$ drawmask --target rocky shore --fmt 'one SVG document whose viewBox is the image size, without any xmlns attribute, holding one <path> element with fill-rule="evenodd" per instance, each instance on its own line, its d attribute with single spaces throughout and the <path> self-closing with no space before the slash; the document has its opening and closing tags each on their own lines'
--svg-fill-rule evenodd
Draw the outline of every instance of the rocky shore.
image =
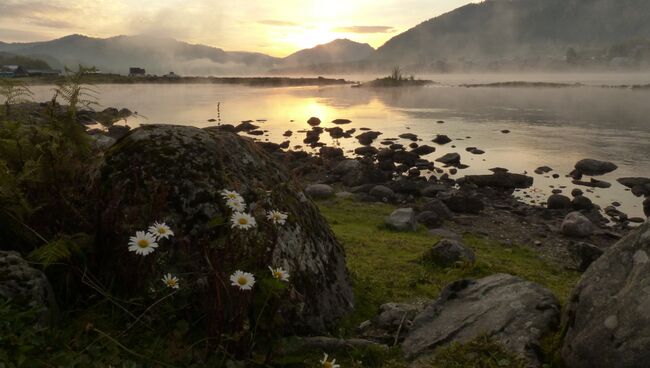
<svg viewBox="0 0 650 368">
<path fill-rule="evenodd" d="M 576 186 L 567 196 L 559 188 L 542 204 L 525 203 L 516 197 L 519 190 L 533 187 L 535 177 L 495 167 L 490 175 L 449 176 L 464 168 L 463 153 L 451 152 L 431 161 L 424 158 L 452 140 L 440 134 L 429 144 L 420 144 L 417 135 L 406 132 L 399 138 L 413 142 L 407 146 L 389 138 L 382 141 L 380 149 L 371 144 L 383 134 L 369 129 L 343 129 L 350 120 L 336 119 L 332 128 L 320 128 L 320 119 L 313 117 L 305 122 L 304 145 L 319 149 L 317 155 L 289 146 L 288 142 L 274 143 L 246 137 L 261 129 L 253 121 L 200 128 L 170 125 L 147 125 L 131 130 L 127 123 L 132 111 L 109 108 L 100 112 L 78 111 L 77 124 L 97 126 L 87 131 L 102 156 L 91 191 L 94 204 L 87 217 L 93 219 L 93 252 L 85 265 L 94 272 L 97 281 L 123 297 L 147 294 L 149 285 L 170 269 L 183 276 L 183 282 L 193 286 L 184 292 L 186 315 L 206 316 L 204 338 L 248 332 L 254 322 L 253 337 L 260 318 L 271 312 L 273 323 L 261 326 L 259 331 L 275 335 L 281 323 L 283 335 L 301 335 L 299 346 L 331 352 L 368 348 L 386 350 L 399 345 L 410 367 L 425 367 L 441 348 L 486 337 L 516 358 L 506 366 L 542 367 L 542 339 L 558 333 L 562 359 L 573 367 L 642 367 L 649 358 L 645 343 L 650 337 L 650 321 L 646 315 L 650 242 L 648 222 L 635 229 L 632 225 L 647 220 L 628 217 L 614 206 L 599 209 L 578 186 L 602 187 L 608 184 L 592 177 L 617 170 L 615 163 L 586 159 L 578 161 L 570 175 Z M 523 246 L 558 268 L 584 273 L 565 306 L 549 288 L 511 274 L 495 273 L 478 278 L 453 280 L 434 299 L 415 303 L 393 302 L 374 306 L 378 313 L 355 328 L 354 336 L 336 337 L 325 334 L 356 307 L 344 248 L 313 202 L 334 200 L 389 204 L 395 209 L 374 227 L 402 234 L 416 233 L 425 227 L 435 243 L 422 257 L 422 262 L 450 272 L 482 261 L 465 241 L 466 235 L 483 236 L 504 246 Z M 0 294 L 51 306 L 51 289 L 43 274 L 27 265 L 16 252 L 2 252 L 0 266 L 9 277 L 0 282 Z M 238 267 L 265 271 L 272 264 L 291 273 L 291 282 L 264 301 L 240 297 L 221 280 Z M 144 259 L 131 258 L 123 243 L 136 229 L 148 226 L 144 219 L 162 219 L 174 225 L 174 237 L 154 256 Z M 254 231 L 244 232 L 235 224 L 227 227 L 233 203 L 221 204 L 224 188 L 242 198 L 234 206 L 247 206 Z M 650 216 L 650 178 L 619 178 L 619 182 L 644 200 L 645 215 Z M 320 143 L 320 135 L 326 133 L 337 139 L 357 139 L 360 145 L 352 154 Z M 16 109 L 39 125 L 45 105 L 33 104 Z M 281 226 L 263 221 L 275 208 L 285 215 Z M 34 280 L 15 289 L 16 272 Z M 485 153 L 474 146 L 467 154 L 480 155 Z M 550 173 L 550 167 L 539 167 L 535 173 Z"/>
</svg>

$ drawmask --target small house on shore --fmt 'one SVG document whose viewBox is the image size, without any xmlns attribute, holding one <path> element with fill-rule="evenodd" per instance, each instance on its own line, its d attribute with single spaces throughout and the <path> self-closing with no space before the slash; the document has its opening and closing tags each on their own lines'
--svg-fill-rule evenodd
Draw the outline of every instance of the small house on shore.
<svg viewBox="0 0 650 368">
<path fill-rule="evenodd" d="M 129 70 L 129 77 L 142 77 L 146 76 L 146 70 L 143 68 L 135 67 L 131 67 Z"/>
<path fill-rule="evenodd" d="M 21 66 L 17 65 L 3 65 L 1 66 L 0 67 L 0 77 L 6 77 L 10 78 L 25 77 L 29 76 L 29 73 L 27 69 Z"/>
<path fill-rule="evenodd" d="M 29 69 L 28 71 L 28 75 L 31 76 L 39 76 L 56 77 L 60 75 L 62 71 L 55 69 Z"/>
</svg>

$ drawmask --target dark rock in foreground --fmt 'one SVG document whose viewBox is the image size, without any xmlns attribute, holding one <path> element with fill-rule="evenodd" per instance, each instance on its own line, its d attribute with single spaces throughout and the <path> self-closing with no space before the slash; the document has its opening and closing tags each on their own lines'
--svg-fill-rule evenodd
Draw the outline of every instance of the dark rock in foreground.
<svg viewBox="0 0 650 368">
<path fill-rule="evenodd" d="M 581 238 L 587 237 L 591 235 L 596 231 L 596 227 L 589 219 L 579 212 L 572 212 L 567 214 L 561 225 L 561 232 L 565 235 L 572 237 L 576 237 Z"/>
<path fill-rule="evenodd" d="M 623 178 L 616 179 L 619 183 L 631 189 L 633 194 L 637 196 L 650 196 L 650 178 L 638 177 L 627 177 Z"/>
<path fill-rule="evenodd" d="M 573 291 L 564 314 L 567 330 L 561 354 L 569 368 L 634 368 L 647 367 L 650 360 L 650 316 L 648 309 L 650 302 L 650 261 L 650 223 L 646 223 L 608 250 L 588 268 Z"/>
<path fill-rule="evenodd" d="M 413 231 L 417 230 L 417 224 L 415 215 L 415 211 L 411 208 L 401 208 L 392 212 L 385 220 L 386 225 L 390 228 L 394 230 L 401 231 Z"/>
<path fill-rule="evenodd" d="M 163 274 L 174 270 L 189 287 L 186 292 L 191 301 L 185 312 L 208 317 L 203 322 L 214 332 L 241 312 L 241 299 L 221 298 L 221 305 L 217 303 L 217 294 L 223 296 L 238 291 L 225 282 L 230 274 L 241 267 L 246 271 L 260 274 L 268 272 L 268 265 L 284 267 L 291 275 L 289 299 L 305 308 L 286 311 L 285 317 L 293 331 L 323 331 L 353 308 L 353 296 L 343 250 L 315 205 L 302 194 L 300 186 L 291 179 L 289 173 L 251 140 L 216 129 L 200 129 L 188 126 L 146 125 L 134 130 L 107 151 L 101 168 L 97 191 L 102 201 L 100 206 L 97 257 L 102 260 L 98 269 L 91 270 L 97 278 L 120 289 L 111 291 L 118 294 L 141 295 L 154 283 L 158 283 Z M 165 221 L 173 230 L 176 236 L 161 243 L 154 253 L 144 257 L 128 251 L 126 245 L 135 232 L 144 230 L 155 221 Z M 229 222 L 231 213 L 220 193 L 222 189 L 237 190 L 248 204 L 247 210 L 257 219 L 257 226 L 248 230 L 232 229 Z M 266 220 L 266 211 L 276 209 L 289 214 L 284 226 L 275 226 Z"/>
<path fill-rule="evenodd" d="M 501 342 L 509 350 L 527 359 L 532 366 L 541 366 L 537 352 L 541 350 L 539 339 L 555 327 L 559 318 L 559 305 L 552 293 L 547 289 L 537 284 L 506 274 L 497 274 L 476 280 L 460 280 L 445 287 L 439 298 L 416 317 L 412 327 L 402 345 L 404 351 L 408 358 L 412 358 L 433 352 L 436 348 L 456 342 L 465 343 L 477 337 L 485 334 Z"/>
<path fill-rule="evenodd" d="M 583 242 L 574 242 L 569 244 L 568 249 L 571 255 L 578 265 L 578 270 L 583 272 L 596 260 L 603 254 L 603 250 L 592 244 Z"/>
</svg>

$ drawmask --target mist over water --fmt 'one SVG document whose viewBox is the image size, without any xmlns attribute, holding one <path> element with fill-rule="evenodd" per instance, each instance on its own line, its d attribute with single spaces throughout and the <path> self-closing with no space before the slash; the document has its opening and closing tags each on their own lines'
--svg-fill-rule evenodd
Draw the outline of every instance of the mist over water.
<svg viewBox="0 0 650 368">
<path fill-rule="evenodd" d="M 535 187 L 517 194 L 524 200 L 543 203 L 553 188 L 561 188 L 567 196 L 575 186 L 566 176 L 578 160 L 585 158 L 608 160 L 618 164 L 619 170 L 598 178 L 612 183 L 611 189 L 595 189 L 587 195 L 596 203 L 604 207 L 615 201 L 623 202 L 621 210 L 631 216 L 643 216 L 641 202 L 615 180 L 622 176 L 650 176 L 650 91 L 594 87 L 603 84 L 638 84 L 642 77 L 595 75 L 572 81 L 566 76 L 555 75 L 542 80 L 572 82 L 577 81 L 594 86 L 559 88 L 469 88 L 457 86 L 463 83 L 486 83 L 496 81 L 485 75 L 478 82 L 451 76 L 441 84 L 423 88 L 365 89 L 346 86 L 324 87 L 259 88 L 228 85 L 98 85 L 102 107 L 127 107 L 147 118 L 130 119 L 127 124 L 166 123 L 204 127 L 218 124 L 206 120 L 218 118 L 216 105 L 220 103 L 220 123 L 236 124 L 244 120 L 267 120 L 255 123 L 268 132 L 259 139 L 280 143 L 288 139 L 281 134 L 292 129 L 291 146 L 301 145 L 306 134 L 297 131 L 311 129 L 306 122 L 311 116 L 320 117 L 324 128 L 334 126 L 330 121 L 337 118 L 351 119 L 353 123 L 341 127 L 348 129 L 366 127 L 383 133 L 373 144 L 379 148 L 381 141 L 407 132 L 417 134 L 421 140 L 416 143 L 435 146 L 437 151 L 424 157 L 432 161 L 448 152 L 459 152 L 463 163 L 471 166 L 452 177 L 489 173 L 488 169 L 496 166 L 508 168 L 512 172 L 527 173 L 535 178 Z M 357 139 L 333 140 L 326 131 L 321 136 L 321 141 L 350 151 L 359 146 Z M 448 135 L 454 142 L 442 146 L 430 142 L 438 134 Z M 37 101 L 51 98 L 49 87 L 36 87 Z M 555 170 L 543 176 L 532 172 L 544 164 Z M 483 155 L 473 155 L 466 151 L 465 147 L 477 147 L 487 152 Z M 558 173 L 561 178 L 553 179 L 550 175 Z M 399 139 L 407 147 L 411 141 Z M 500 133 L 503 129 L 511 130 L 510 134 Z M 507 80 L 525 80 L 520 77 Z"/>
</svg>

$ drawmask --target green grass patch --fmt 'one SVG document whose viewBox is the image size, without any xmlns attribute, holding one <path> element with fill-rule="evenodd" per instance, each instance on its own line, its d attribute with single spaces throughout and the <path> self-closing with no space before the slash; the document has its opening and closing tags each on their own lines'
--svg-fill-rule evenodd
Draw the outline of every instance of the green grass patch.
<svg viewBox="0 0 650 368">
<path fill-rule="evenodd" d="M 422 257 L 439 239 L 429 235 L 423 227 L 416 232 L 395 232 L 384 226 L 384 219 L 397 207 L 385 204 L 356 202 L 351 200 L 334 199 L 317 203 L 346 252 L 347 264 L 353 280 L 356 301 L 355 312 L 342 325 L 342 334 L 352 333 L 358 324 L 374 315 L 381 304 L 388 302 L 412 302 L 420 299 L 437 297 L 442 288 L 453 281 L 465 278 L 479 278 L 497 273 L 509 273 L 548 287 L 563 304 L 581 274 L 566 270 L 562 267 L 546 262 L 532 249 L 516 246 L 505 245 L 495 240 L 475 235 L 464 235 L 464 242 L 475 251 L 477 259 L 476 264 L 447 268 L 436 267 L 421 261 Z"/>
</svg>

